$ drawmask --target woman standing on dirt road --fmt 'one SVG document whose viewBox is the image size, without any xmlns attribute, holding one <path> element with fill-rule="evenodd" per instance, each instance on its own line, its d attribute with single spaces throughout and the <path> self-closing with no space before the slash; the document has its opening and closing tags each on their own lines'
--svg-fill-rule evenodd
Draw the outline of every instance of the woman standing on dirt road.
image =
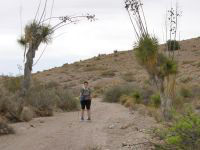
<svg viewBox="0 0 200 150">
<path fill-rule="evenodd" d="M 85 108 L 87 109 L 88 121 L 91 120 L 91 114 L 90 109 L 92 97 L 91 99 L 91 89 L 89 87 L 89 83 L 86 81 L 85 81 L 83 86 L 80 92 L 80 96 L 81 110 L 81 121 L 84 121 L 84 112 Z"/>
</svg>

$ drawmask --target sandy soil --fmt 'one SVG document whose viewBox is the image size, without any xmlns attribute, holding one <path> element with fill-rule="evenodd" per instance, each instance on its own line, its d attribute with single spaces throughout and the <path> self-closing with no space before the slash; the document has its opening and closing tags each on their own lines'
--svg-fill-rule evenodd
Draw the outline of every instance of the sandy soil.
<svg viewBox="0 0 200 150">
<path fill-rule="evenodd" d="M 115 104 L 105 103 L 101 102 L 100 99 L 94 99 L 92 103 L 92 121 L 90 122 L 85 121 L 80 123 L 79 116 L 79 112 L 60 113 L 55 115 L 54 117 L 41 118 L 37 118 L 28 123 L 22 123 L 12 124 L 12 125 L 16 131 L 15 135 L 4 136 L 0 137 L 0 150 L 93 150 L 91 149 L 97 150 L 97 147 L 106 150 L 121 150 L 136 149 L 141 150 L 150 149 L 143 145 L 138 145 L 138 147 L 128 146 L 137 143 L 142 143 L 146 141 L 150 136 L 145 132 L 156 125 L 156 123 L 153 118 L 141 115 L 135 111 L 133 115 L 124 107 L 119 104 Z"/>
</svg>

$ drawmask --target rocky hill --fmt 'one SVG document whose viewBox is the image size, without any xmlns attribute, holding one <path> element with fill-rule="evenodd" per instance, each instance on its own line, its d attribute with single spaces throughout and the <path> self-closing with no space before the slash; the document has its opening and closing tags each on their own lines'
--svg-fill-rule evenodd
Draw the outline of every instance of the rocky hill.
<svg viewBox="0 0 200 150">
<path fill-rule="evenodd" d="M 80 86 L 83 81 L 87 80 L 91 83 L 92 87 L 96 90 L 103 90 L 102 87 L 105 88 L 109 86 L 114 85 L 121 83 L 128 82 L 135 82 L 140 86 L 144 86 L 148 81 L 148 75 L 144 69 L 138 64 L 133 52 L 134 51 L 123 51 L 119 52 L 115 51 L 113 54 L 105 55 L 100 55 L 84 61 L 76 62 L 72 64 L 65 64 L 61 67 L 54 68 L 52 69 L 34 74 L 33 77 L 43 81 L 48 82 L 52 81 L 61 84 L 65 88 L 76 88 Z M 178 83 L 188 84 L 193 85 L 200 83 L 200 38 L 192 38 L 194 39 L 185 40 L 180 42 L 181 49 L 175 52 L 175 57 L 178 62 L 179 66 L 179 72 L 177 76 Z M 161 44 L 160 49 L 163 50 L 163 46 Z"/>
</svg>

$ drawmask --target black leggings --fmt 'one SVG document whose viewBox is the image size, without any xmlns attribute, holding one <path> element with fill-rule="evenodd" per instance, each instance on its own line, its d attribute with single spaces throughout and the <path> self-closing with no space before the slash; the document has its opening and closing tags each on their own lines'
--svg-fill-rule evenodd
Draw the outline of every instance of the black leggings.
<svg viewBox="0 0 200 150">
<path fill-rule="evenodd" d="M 79 103 L 81 103 L 81 109 L 85 109 L 86 106 L 87 110 L 90 110 L 91 102 L 91 100 L 83 100 Z"/>
</svg>

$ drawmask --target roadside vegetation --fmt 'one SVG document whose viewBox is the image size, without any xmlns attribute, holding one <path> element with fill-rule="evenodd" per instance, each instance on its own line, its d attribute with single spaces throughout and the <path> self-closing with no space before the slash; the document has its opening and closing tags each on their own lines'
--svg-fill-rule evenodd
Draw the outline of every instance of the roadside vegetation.
<svg viewBox="0 0 200 150">
<path fill-rule="evenodd" d="M 54 111 L 55 110 L 59 109 L 63 111 L 74 111 L 79 109 L 78 101 L 75 97 L 75 96 L 71 94 L 72 92 L 62 88 L 58 83 L 54 82 L 44 83 L 40 81 L 36 80 L 33 80 L 32 85 L 27 93 L 27 96 L 24 97 L 25 101 L 25 105 L 24 103 L 22 106 L 23 100 L 20 96 L 20 94 L 22 79 L 21 77 L 15 77 L 17 78 L 11 77 L 6 77 L 4 78 L 2 87 L 0 89 L 0 115 L 2 116 L 9 122 L 30 121 L 33 117 L 37 117 L 52 116 Z"/>
</svg>

